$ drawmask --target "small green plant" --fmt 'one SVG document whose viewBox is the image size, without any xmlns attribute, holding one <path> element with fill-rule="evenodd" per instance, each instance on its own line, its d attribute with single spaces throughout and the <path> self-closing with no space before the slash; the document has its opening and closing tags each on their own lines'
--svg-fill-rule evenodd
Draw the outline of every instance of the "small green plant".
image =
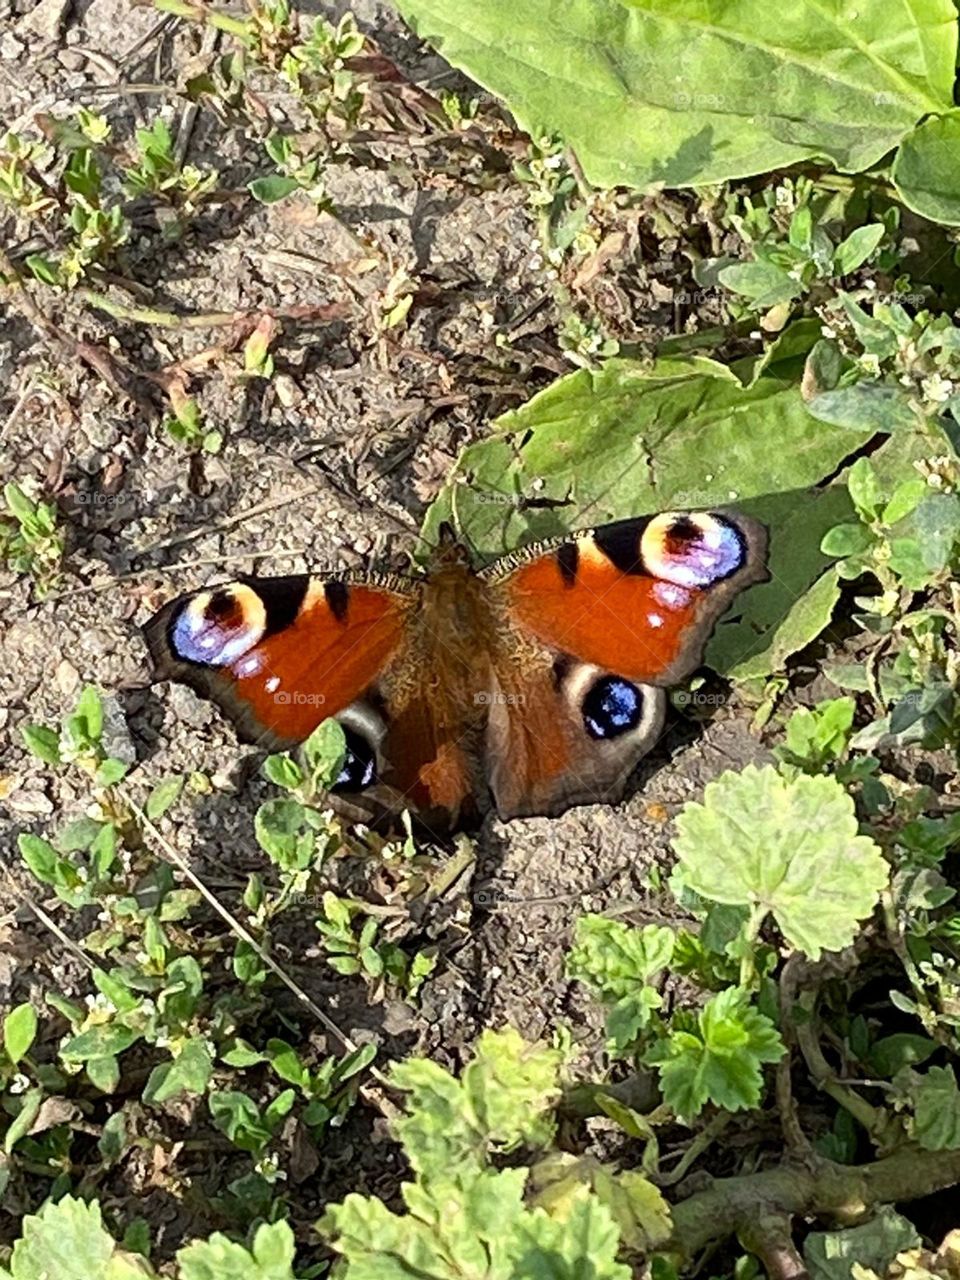
<svg viewBox="0 0 960 1280">
<path fill-rule="evenodd" d="M 858 226 L 845 235 L 840 229 L 843 209 L 835 193 L 817 188 L 813 180 L 803 177 L 764 187 L 757 197 L 728 193 L 718 218 L 737 232 L 751 257 L 747 261 L 731 256 L 707 259 L 695 266 L 694 277 L 703 286 L 721 285 L 739 299 L 729 305 L 734 318 L 764 312 L 764 326 L 773 332 L 783 328 L 797 300 L 807 297 L 815 304 L 832 295 L 838 283 L 868 265 L 879 270 L 888 270 L 896 263 L 894 236 L 899 226 L 899 209 L 893 205 L 883 220 Z"/>
<path fill-rule="evenodd" d="M 173 441 L 188 451 L 196 453 L 218 454 L 223 446 L 223 433 L 217 429 L 206 429 L 203 424 L 200 408 L 195 398 L 188 395 L 175 382 L 170 384 L 168 391 L 172 412 L 163 418 L 162 428 Z"/>
<path fill-rule="evenodd" d="M 0 512 L 0 559 L 16 572 L 29 575 L 33 581 L 38 596 L 43 597 L 59 583 L 59 573 L 65 549 L 65 534 L 58 524 L 56 507 L 28 492 L 36 486 L 9 481 L 3 488 L 5 510 Z"/>
</svg>

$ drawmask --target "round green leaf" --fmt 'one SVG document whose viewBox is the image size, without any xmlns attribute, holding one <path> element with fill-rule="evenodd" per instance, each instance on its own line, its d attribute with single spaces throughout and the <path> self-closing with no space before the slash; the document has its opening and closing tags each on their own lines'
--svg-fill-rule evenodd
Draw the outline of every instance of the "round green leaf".
<svg viewBox="0 0 960 1280">
<path fill-rule="evenodd" d="M 678 817 L 674 846 L 682 862 L 685 884 L 710 901 L 761 908 L 772 914 L 787 942 L 815 959 L 825 950 L 839 950 L 853 941 L 859 922 L 871 913 L 888 878 L 888 866 L 875 842 L 859 833 L 852 799 L 834 779 L 824 776 L 783 777 L 772 767 L 749 766 L 740 773 L 728 772 L 706 787 L 703 804 L 689 803 Z"/>
</svg>

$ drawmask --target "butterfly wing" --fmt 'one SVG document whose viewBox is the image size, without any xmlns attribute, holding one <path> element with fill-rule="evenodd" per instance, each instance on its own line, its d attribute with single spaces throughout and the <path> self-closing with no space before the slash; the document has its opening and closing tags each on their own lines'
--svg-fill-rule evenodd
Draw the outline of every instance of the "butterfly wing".
<svg viewBox="0 0 960 1280">
<path fill-rule="evenodd" d="M 746 517 L 721 513 L 670 513 L 622 521 L 551 543 L 528 548 L 484 571 L 512 637 L 512 656 L 496 665 L 501 687 L 491 706 L 486 739 L 486 772 L 501 817 L 557 813 L 575 803 L 618 800 L 637 761 L 651 748 L 661 730 L 666 706 L 662 687 L 679 682 L 700 664 L 712 627 L 738 591 L 766 577 L 766 529 Z"/>
<path fill-rule="evenodd" d="M 243 739 L 271 748 L 287 747 L 304 740 L 323 719 L 343 712 L 375 685 L 385 667 L 394 659 L 404 643 L 404 625 L 412 596 L 401 580 L 382 584 L 300 575 L 274 578 L 248 578 L 173 599 L 148 621 L 144 630 L 157 677 L 184 682 L 223 708 Z"/>
<path fill-rule="evenodd" d="M 428 676 L 412 645 L 409 622 L 420 601 L 419 584 L 399 578 L 354 580 L 300 575 L 274 578 L 247 578 L 169 601 L 146 625 L 145 634 L 157 678 L 184 682 L 222 707 L 243 740 L 271 749 L 290 747 L 304 740 L 323 719 L 335 717 L 346 731 L 348 755 L 331 799 L 352 819 L 388 823 L 405 809 L 423 812 L 439 830 L 470 809 L 474 784 L 469 756 L 456 732 L 444 726 L 426 688 Z"/>
</svg>

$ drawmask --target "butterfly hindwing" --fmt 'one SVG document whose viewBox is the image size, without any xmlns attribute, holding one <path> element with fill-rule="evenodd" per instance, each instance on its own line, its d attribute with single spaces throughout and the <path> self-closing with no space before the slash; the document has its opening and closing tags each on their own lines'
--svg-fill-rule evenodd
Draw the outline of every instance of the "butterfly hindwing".
<svg viewBox="0 0 960 1280">
<path fill-rule="evenodd" d="M 637 684 L 585 663 L 547 660 L 512 666 L 501 675 L 501 694 L 492 701 L 487 726 L 485 758 L 487 779 L 500 818 L 557 814 L 576 804 L 619 801 L 633 768 L 659 738 L 665 714 L 666 693 L 653 686 Z"/>
</svg>

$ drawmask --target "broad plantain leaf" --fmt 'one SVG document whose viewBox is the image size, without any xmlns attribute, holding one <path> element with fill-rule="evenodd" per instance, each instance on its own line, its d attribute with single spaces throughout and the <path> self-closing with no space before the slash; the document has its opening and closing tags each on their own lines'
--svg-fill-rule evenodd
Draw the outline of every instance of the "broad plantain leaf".
<svg viewBox="0 0 960 1280">
<path fill-rule="evenodd" d="M 953 103 L 957 22 L 952 0 L 909 0 L 895 7 L 884 0 L 797 0 L 785 7 L 758 0 L 488 0 L 393 0 L 417 33 L 485 88 L 504 99 L 521 126 L 534 137 L 558 133 L 574 149 L 588 179 L 598 186 L 677 186 L 721 182 L 825 156 L 845 172 L 864 170 L 879 161 L 926 113 L 948 111 Z"/>
<path fill-rule="evenodd" d="M 871 913 L 888 878 L 888 866 L 874 841 L 859 834 L 853 800 L 833 778 L 822 776 L 782 777 L 774 768 L 749 765 L 741 773 L 727 772 L 706 787 L 703 803 L 688 803 L 678 817 L 674 845 L 682 864 L 684 882 L 708 900 L 771 912 L 787 942 L 817 960 L 823 950 L 840 950 L 852 941 L 860 922 Z"/>
<path fill-rule="evenodd" d="M 754 1108 L 759 1105 L 762 1086 L 761 1064 L 777 1062 L 785 1051 L 779 1032 L 769 1018 L 750 1007 L 747 993 L 731 986 L 710 999 L 699 1015 L 697 1032 L 674 1030 L 647 1054 L 646 1061 L 658 1064 L 664 1100 L 678 1116 L 688 1119 L 698 1114 L 707 1101 L 731 1111 Z"/>
<path fill-rule="evenodd" d="M 436 544 L 440 520 L 452 520 L 484 557 L 500 555 L 523 544 L 603 522 L 668 509 L 732 507 L 765 522 L 771 532 L 770 581 L 749 590 L 718 625 L 706 656 L 713 668 L 742 677 L 768 674 L 823 629 L 838 595 L 837 572 L 819 546 L 826 531 L 854 515 L 844 484 L 814 488 L 871 436 L 817 422 L 808 414 L 797 385 L 804 355 L 819 330 L 806 324 L 780 338 L 791 358 L 735 367 L 750 383 L 745 386 L 734 371 L 705 358 L 661 360 L 651 368 L 632 360 L 611 360 L 595 371 L 580 371 L 563 378 L 494 424 L 494 435 L 464 451 L 455 474 L 429 512 L 424 537 Z"/>
<path fill-rule="evenodd" d="M 921 123 L 902 141 L 893 166 L 893 180 L 904 203 L 918 214 L 937 222 L 952 226 L 960 226 L 960 176 L 957 169 L 957 156 L 960 145 L 960 109 L 936 115 Z"/>
</svg>

